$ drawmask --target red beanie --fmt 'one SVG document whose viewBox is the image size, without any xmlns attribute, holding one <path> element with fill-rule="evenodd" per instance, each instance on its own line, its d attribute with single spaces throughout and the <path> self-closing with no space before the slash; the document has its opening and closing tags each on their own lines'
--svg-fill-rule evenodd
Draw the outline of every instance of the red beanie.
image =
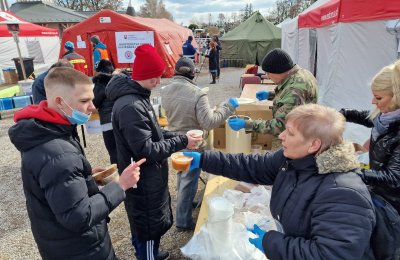
<svg viewBox="0 0 400 260">
<path fill-rule="evenodd" d="M 159 55 L 154 47 L 148 44 L 144 44 L 139 46 L 135 49 L 135 59 L 132 68 L 132 80 L 145 80 L 153 78 L 160 77 L 164 72 L 165 67 L 163 61 Z"/>
</svg>

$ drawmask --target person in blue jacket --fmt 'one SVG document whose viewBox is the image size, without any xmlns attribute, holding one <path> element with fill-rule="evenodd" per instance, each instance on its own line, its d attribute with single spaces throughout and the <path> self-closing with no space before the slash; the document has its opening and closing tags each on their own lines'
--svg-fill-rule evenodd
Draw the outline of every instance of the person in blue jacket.
<svg viewBox="0 0 400 260">
<path fill-rule="evenodd" d="M 195 55 L 197 51 L 193 46 L 192 43 L 193 37 L 191 36 L 189 36 L 187 41 L 183 44 L 182 49 L 183 53 L 183 57 L 186 57 L 192 59 L 194 62 L 195 58 Z"/>
<path fill-rule="evenodd" d="M 95 73 L 96 71 L 96 69 L 100 60 L 109 60 L 109 54 L 108 56 L 107 46 L 103 43 L 100 40 L 99 36 L 95 35 L 94 34 L 91 38 L 91 40 L 93 48 L 93 69 Z"/>
<path fill-rule="evenodd" d="M 345 118 L 334 109 L 315 104 L 308 104 L 297 107 L 286 116 L 286 129 L 278 136 L 282 141 L 282 149 L 271 153 L 246 155 L 242 154 L 225 154 L 221 152 L 206 151 L 202 154 L 197 152 L 184 152 L 185 155 L 193 157 L 191 169 L 198 168 L 211 173 L 246 182 L 264 185 L 273 185 L 270 204 L 271 215 L 282 224 L 283 232 L 272 230 L 261 230 L 256 224 L 251 230 L 257 237 L 248 241 L 264 253 L 269 260 L 280 259 L 374 259 L 370 238 L 376 223 L 375 214 L 369 191 L 356 172 L 359 167 L 352 143 L 345 142 L 342 136 L 345 124 Z"/>
</svg>

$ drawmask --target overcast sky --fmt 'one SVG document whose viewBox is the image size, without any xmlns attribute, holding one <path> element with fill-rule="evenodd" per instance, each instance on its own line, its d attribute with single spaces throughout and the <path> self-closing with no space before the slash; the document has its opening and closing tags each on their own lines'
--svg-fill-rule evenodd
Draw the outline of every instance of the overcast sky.
<svg viewBox="0 0 400 260">
<path fill-rule="evenodd" d="M 204 1 L 182 0 L 164 0 L 165 5 L 167 10 L 173 15 L 174 19 L 178 24 L 189 25 L 191 18 L 195 17 L 199 20 L 208 23 L 209 18 L 208 17 L 210 12 L 212 15 L 212 21 L 216 23 L 219 13 L 223 13 L 226 17 L 230 17 L 231 12 L 239 12 L 240 10 L 245 8 L 246 4 L 252 4 L 253 10 L 259 10 L 263 16 L 266 14 L 270 8 L 274 6 L 276 0 L 254 0 L 250 1 L 232 0 L 212 0 Z M 136 11 L 140 11 L 140 6 L 144 4 L 146 0 L 132 0 L 132 4 Z M 124 0 L 124 7 L 128 6 L 129 0 Z"/>
<path fill-rule="evenodd" d="M 232 12 L 238 12 L 242 9 L 244 9 L 246 5 L 251 3 L 254 11 L 259 10 L 264 17 L 270 8 L 276 5 L 275 4 L 276 0 L 247 0 L 243 1 L 239 0 L 210 0 L 206 1 L 196 0 L 198 1 L 190 0 L 164 0 L 166 8 L 174 16 L 174 21 L 185 26 L 188 26 L 192 17 L 196 17 L 198 21 L 208 23 L 209 19 L 209 13 L 211 13 L 212 22 L 216 22 L 218 18 L 218 13 L 222 13 L 229 18 Z M 140 10 L 140 6 L 144 4 L 146 0 L 132 0 L 132 4 L 137 12 Z M 124 8 L 128 6 L 129 0 L 123 0 L 123 6 Z M 7 0 L 10 5 L 17 0 Z"/>
</svg>

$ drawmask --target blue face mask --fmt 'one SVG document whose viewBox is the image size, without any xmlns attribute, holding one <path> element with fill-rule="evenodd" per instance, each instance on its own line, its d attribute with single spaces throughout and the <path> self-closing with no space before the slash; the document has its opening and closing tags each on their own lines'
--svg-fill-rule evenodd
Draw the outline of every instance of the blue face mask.
<svg viewBox="0 0 400 260">
<path fill-rule="evenodd" d="M 71 116 L 69 116 L 62 110 L 61 110 L 64 114 L 71 124 L 84 124 L 88 122 L 91 115 L 91 112 L 90 114 L 86 114 L 70 107 L 65 101 L 63 98 L 63 102 L 72 110 Z"/>
</svg>

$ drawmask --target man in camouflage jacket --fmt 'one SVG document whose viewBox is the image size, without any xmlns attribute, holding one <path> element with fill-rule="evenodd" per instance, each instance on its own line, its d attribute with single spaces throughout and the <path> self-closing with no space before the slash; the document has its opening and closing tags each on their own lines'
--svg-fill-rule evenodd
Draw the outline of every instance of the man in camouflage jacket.
<svg viewBox="0 0 400 260">
<path fill-rule="evenodd" d="M 274 49 L 265 56 L 262 63 L 262 69 L 267 73 L 267 77 L 271 79 L 277 85 L 273 99 L 273 118 L 269 120 L 244 120 L 239 118 L 229 119 L 229 124 L 233 130 L 237 131 L 244 127 L 247 133 L 252 131 L 265 134 L 279 135 L 285 128 L 285 117 L 291 110 L 297 106 L 309 103 L 317 103 L 318 99 L 318 88 L 316 79 L 308 70 L 302 69 L 299 65 L 295 65 L 289 55 L 284 51 L 280 49 Z M 260 100 L 267 99 L 272 97 L 268 91 L 258 91 L 256 97 Z"/>
</svg>

